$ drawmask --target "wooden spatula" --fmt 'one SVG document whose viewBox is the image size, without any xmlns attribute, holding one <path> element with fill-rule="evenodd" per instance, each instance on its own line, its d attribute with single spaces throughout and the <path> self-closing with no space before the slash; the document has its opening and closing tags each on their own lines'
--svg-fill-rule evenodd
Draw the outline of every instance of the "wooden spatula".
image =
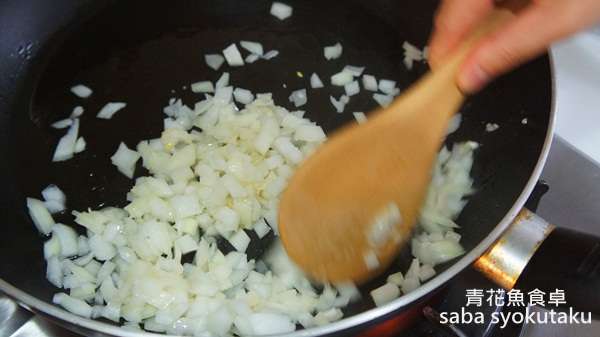
<svg viewBox="0 0 600 337">
<path fill-rule="evenodd" d="M 317 280 L 333 282 L 349 281 L 364 282 L 388 266 L 411 235 L 430 180 L 432 166 L 443 141 L 449 120 L 461 106 L 465 97 L 456 84 L 457 70 L 473 45 L 483 36 L 489 33 L 511 14 L 504 10 L 497 10 L 484 21 L 447 62 L 426 75 L 399 97 L 387 108 L 372 114 L 367 124 L 349 126 L 336 133 L 314 154 L 303 163 L 292 178 L 281 199 L 279 211 L 279 230 L 286 252 L 302 269 Z"/>
</svg>

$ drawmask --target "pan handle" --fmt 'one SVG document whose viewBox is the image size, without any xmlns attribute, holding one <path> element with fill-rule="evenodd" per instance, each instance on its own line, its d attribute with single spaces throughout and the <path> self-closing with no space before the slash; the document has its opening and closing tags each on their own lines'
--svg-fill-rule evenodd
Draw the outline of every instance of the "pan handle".
<svg viewBox="0 0 600 337">
<path fill-rule="evenodd" d="M 527 209 L 523 209 L 502 237 L 482 256 L 475 262 L 475 268 L 506 290 L 517 289 L 524 293 L 538 290 L 538 293 L 545 295 L 545 303 L 549 301 L 552 293 L 555 293 L 553 305 L 559 305 L 564 309 L 570 307 L 577 311 L 590 312 L 595 315 L 600 315 L 600 238 L 595 236 L 551 225 Z"/>
</svg>

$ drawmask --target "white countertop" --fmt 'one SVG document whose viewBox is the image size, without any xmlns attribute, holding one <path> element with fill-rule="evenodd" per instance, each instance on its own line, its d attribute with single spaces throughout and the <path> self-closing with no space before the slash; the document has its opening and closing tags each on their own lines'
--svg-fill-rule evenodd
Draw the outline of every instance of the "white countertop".
<svg viewBox="0 0 600 337">
<path fill-rule="evenodd" d="M 600 26 L 594 29 L 554 45 L 551 50 L 555 66 L 556 76 L 557 132 L 562 138 L 600 164 Z"/>
</svg>

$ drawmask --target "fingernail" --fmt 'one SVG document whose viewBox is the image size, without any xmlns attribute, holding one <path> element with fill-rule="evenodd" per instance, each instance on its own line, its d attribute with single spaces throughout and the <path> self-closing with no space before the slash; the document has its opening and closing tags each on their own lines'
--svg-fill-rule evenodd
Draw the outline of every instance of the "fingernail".
<svg viewBox="0 0 600 337">
<path fill-rule="evenodd" d="M 461 89 L 462 90 L 467 93 L 473 93 L 478 91 L 482 88 L 489 82 L 490 78 L 489 74 L 483 70 L 479 64 L 475 64 L 463 70 L 458 79 L 458 84 Z"/>
</svg>

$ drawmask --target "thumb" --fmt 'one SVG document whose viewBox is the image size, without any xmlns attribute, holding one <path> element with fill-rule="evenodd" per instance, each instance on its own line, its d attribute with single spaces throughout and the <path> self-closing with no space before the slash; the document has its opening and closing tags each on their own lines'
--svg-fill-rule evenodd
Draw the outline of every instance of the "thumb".
<svg viewBox="0 0 600 337">
<path fill-rule="evenodd" d="M 586 8 L 581 2 L 594 2 L 594 0 L 576 1 L 553 1 L 549 3 L 534 3 L 525 9 L 498 31 L 481 41 L 467 58 L 461 67 L 457 81 L 460 88 L 468 94 L 479 90 L 493 78 L 540 54 L 554 41 L 571 34 L 584 27 L 592 24 L 598 15 L 600 8 L 596 3 L 586 7 L 589 12 L 594 12 L 590 6 L 599 8 L 593 14 L 581 12 L 580 8 Z"/>
</svg>

